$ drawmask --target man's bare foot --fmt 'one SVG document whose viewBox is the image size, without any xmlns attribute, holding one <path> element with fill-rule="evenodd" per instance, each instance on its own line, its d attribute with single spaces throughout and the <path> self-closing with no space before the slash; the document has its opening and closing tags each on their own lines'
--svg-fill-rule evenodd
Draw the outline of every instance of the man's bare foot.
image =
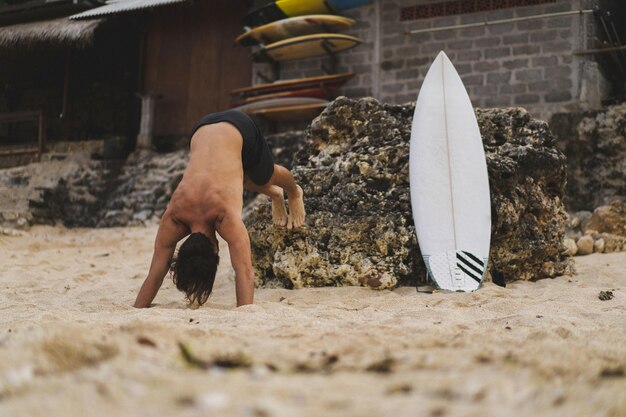
<svg viewBox="0 0 626 417">
<path fill-rule="evenodd" d="M 303 192 L 301 186 L 297 186 L 297 192 L 292 194 L 288 194 L 288 198 L 289 212 L 287 228 L 289 229 L 301 227 L 304 223 L 305 215 L 305 211 L 303 199 Z"/>
<path fill-rule="evenodd" d="M 278 193 L 274 196 L 272 196 L 272 211 L 273 223 L 277 226 L 283 227 L 287 225 L 288 221 L 288 216 L 282 189 L 280 189 L 280 193 Z"/>
</svg>

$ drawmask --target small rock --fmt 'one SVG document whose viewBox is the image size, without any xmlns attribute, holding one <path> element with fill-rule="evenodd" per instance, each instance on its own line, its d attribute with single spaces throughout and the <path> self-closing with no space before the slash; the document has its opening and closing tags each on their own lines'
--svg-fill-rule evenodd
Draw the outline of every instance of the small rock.
<svg viewBox="0 0 626 417">
<path fill-rule="evenodd" d="M 578 227 L 583 230 L 585 230 L 590 219 L 592 215 L 593 214 L 589 211 L 580 211 L 576 213 L 575 212 L 574 217 L 578 218 L 578 223 L 577 227 Z"/>
<path fill-rule="evenodd" d="M 626 202 L 618 200 L 614 200 L 611 204 L 596 208 L 585 227 L 586 230 L 592 229 L 601 233 L 608 233 L 620 236 L 626 236 Z"/>
<path fill-rule="evenodd" d="M 226 408 L 230 402 L 229 398 L 226 394 L 218 392 L 209 392 L 205 394 L 198 397 L 197 402 L 199 407 L 204 410 L 209 411 L 217 412 L 222 410 Z"/>
<path fill-rule="evenodd" d="M 610 300 L 614 298 L 613 292 L 611 291 L 600 291 L 598 298 L 602 301 L 606 301 Z"/>
<path fill-rule="evenodd" d="M 600 374 L 601 379 L 602 378 L 622 378 L 624 377 L 626 373 L 623 367 L 607 367 L 602 370 Z"/>
<path fill-rule="evenodd" d="M 575 215 L 570 215 L 566 224 L 566 227 L 573 229 L 575 229 L 579 227 L 581 223 L 581 218 Z"/>
<path fill-rule="evenodd" d="M 565 233 L 565 237 L 573 240 L 576 241 L 581 237 L 583 236 L 583 233 L 579 230 L 566 229 Z"/>
<path fill-rule="evenodd" d="M 369 365 L 365 370 L 369 372 L 373 372 L 385 374 L 387 373 L 391 373 L 396 364 L 396 360 L 391 357 L 386 357 L 381 360 L 375 362 Z"/>
<path fill-rule="evenodd" d="M 564 240 L 563 245 L 565 249 L 563 253 L 567 256 L 575 256 L 578 250 L 577 244 L 576 243 L 573 239 L 567 238 L 565 239 Z"/>
<path fill-rule="evenodd" d="M 594 245 L 594 241 L 592 237 L 587 235 L 580 238 L 577 242 L 577 247 L 578 249 L 577 254 L 581 256 L 587 255 L 593 253 Z"/>
<path fill-rule="evenodd" d="M 406 394 L 410 393 L 413 389 L 412 385 L 407 383 L 401 383 L 403 384 L 398 384 L 390 386 L 387 390 L 386 392 L 388 395 L 401 394 Z"/>
<path fill-rule="evenodd" d="M 152 210 L 143 210 L 133 215 L 132 219 L 136 221 L 144 222 L 148 220 L 152 214 Z"/>
<path fill-rule="evenodd" d="M 605 244 L 604 247 L 604 253 L 611 253 L 625 251 L 626 249 L 626 237 L 619 236 L 607 233 L 602 233 L 597 236 L 597 239 L 603 238 Z"/>
<path fill-rule="evenodd" d="M 604 239 L 600 238 L 594 241 L 594 252 L 599 253 L 603 253 L 605 249 L 605 243 Z"/>
<path fill-rule="evenodd" d="M 25 232 L 19 230 L 7 228 L 0 228 L 0 235 L 15 237 L 24 236 Z"/>
</svg>

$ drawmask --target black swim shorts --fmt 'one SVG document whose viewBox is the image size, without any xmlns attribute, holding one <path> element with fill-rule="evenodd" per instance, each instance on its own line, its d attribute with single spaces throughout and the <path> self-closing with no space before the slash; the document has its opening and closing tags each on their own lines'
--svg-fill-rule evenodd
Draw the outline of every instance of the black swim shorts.
<svg viewBox="0 0 626 417">
<path fill-rule="evenodd" d="M 253 183 L 259 186 L 266 184 L 270 179 L 274 170 L 274 163 L 272 155 L 267 143 L 254 121 L 244 113 L 238 110 L 230 110 L 222 112 L 209 114 L 203 117 L 192 129 L 191 135 L 192 137 L 201 126 L 223 122 L 228 122 L 237 128 L 241 134 L 243 139 L 243 145 L 241 154 L 244 172 Z"/>
</svg>

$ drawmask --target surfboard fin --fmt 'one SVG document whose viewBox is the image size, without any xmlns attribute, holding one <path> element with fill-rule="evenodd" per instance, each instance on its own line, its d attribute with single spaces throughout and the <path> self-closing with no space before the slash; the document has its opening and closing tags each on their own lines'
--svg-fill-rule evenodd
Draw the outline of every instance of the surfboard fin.
<svg viewBox="0 0 626 417">
<path fill-rule="evenodd" d="M 497 267 L 493 263 L 492 282 L 495 284 L 501 287 L 506 287 L 506 281 L 503 273 L 497 269 Z"/>
</svg>

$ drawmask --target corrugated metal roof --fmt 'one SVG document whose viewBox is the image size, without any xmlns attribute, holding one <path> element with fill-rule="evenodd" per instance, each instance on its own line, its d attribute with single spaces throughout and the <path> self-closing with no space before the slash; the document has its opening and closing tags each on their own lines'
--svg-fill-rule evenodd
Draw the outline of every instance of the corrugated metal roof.
<svg viewBox="0 0 626 417">
<path fill-rule="evenodd" d="M 84 12 L 70 16 L 70 20 L 77 20 L 92 19 L 114 14 L 124 13 L 139 10 L 175 4 L 190 1 L 188 0 L 110 0 L 103 6 L 88 10 Z"/>
</svg>

